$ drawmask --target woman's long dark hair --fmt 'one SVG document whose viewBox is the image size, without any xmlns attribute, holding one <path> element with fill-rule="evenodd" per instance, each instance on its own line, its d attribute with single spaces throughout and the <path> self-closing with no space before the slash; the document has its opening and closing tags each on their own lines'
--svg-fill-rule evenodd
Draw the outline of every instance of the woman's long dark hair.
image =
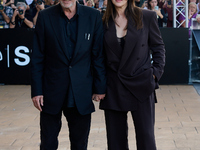
<svg viewBox="0 0 200 150">
<path fill-rule="evenodd" d="M 136 6 L 135 5 L 135 0 L 127 0 L 127 6 L 125 10 L 125 15 L 128 20 L 129 16 L 135 23 L 135 25 L 137 29 L 141 29 L 143 27 L 142 20 L 142 13 L 141 9 Z M 103 17 L 103 23 L 107 25 L 108 28 L 108 23 L 111 16 L 113 20 L 116 24 L 115 19 L 117 15 L 117 13 L 114 5 L 111 0 L 108 0 L 106 11 Z M 126 27 L 127 29 L 127 26 Z"/>
</svg>

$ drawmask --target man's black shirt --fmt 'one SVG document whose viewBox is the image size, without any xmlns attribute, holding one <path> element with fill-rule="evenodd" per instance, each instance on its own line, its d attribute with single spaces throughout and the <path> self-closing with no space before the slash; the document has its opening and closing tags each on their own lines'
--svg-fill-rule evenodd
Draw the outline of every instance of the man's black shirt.
<svg viewBox="0 0 200 150">
<path fill-rule="evenodd" d="M 77 4 L 76 6 L 76 14 L 70 19 L 67 18 L 67 17 L 64 13 L 61 6 L 61 14 L 63 21 L 64 30 L 66 34 L 65 35 L 65 40 L 67 45 L 67 49 L 65 50 L 69 53 L 70 59 L 71 62 L 71 58 L 72 59 L 76 44 L 77 40 L 78 21 L 79 13 L 79 9 Z M 73 107 L 75 106 L 74 101 L 74 97 L 72 89 L 72 86 L 71 83 L 68 91 L 67 103 L 67 107 Z"/>
</svg>

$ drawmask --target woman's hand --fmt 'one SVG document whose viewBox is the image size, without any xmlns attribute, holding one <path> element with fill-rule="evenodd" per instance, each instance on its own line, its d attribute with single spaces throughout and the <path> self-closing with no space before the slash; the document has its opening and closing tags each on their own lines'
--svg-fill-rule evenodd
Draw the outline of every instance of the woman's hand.
<svg viewBox="0 0 200 150">
<path fill-rule="evenodd" d="M 161 19 L 163 18 L 163 16 L 160 9 L 156 10 L 154 10 Z"/>
<path fill-rule="evenodd" d="M 195 13 L 190 10 L 189 11 L 188 15 L 188 19 L 191 19 L 194 14 Z"/>
<path fill-rule="evenodd" d="M 199 24 L 200 22 L 200 16 L 197 16 L 196 19 Z"/>
</svg>

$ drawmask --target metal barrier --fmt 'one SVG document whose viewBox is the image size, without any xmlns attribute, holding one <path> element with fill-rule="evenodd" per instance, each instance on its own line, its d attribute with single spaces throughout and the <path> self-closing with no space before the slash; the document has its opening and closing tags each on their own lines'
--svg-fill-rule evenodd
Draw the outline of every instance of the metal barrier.
<svg viewBox="0 0 200 150">
<path fill-rule="evenodd" d="M 193 29 L 191 33 L 190 44 L 190 51 L 189 68 L 189 83 L 193 83 L 196 82 L 200 83 L 200 30 L 194 29 L 194 31 Z"/>
</svg>

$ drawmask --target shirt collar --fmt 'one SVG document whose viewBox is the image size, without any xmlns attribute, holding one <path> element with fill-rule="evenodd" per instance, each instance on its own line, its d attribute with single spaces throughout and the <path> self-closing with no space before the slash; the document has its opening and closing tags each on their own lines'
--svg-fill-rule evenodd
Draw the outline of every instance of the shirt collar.
<svg viewBox="0 0 200 150">
<path fill-rule="evenodd" d="M 79 11 L 80 7 L 80 5 L 77 1 L 76 3 L 76 11 L 75 15 L 79 15 L 80 13 L 80 9 Z M 61 4 L 59 4 L 61 9 L 60 10 L 61 14 L 65 16 L 65 15 L 62 8 Z"/>
</svg>

